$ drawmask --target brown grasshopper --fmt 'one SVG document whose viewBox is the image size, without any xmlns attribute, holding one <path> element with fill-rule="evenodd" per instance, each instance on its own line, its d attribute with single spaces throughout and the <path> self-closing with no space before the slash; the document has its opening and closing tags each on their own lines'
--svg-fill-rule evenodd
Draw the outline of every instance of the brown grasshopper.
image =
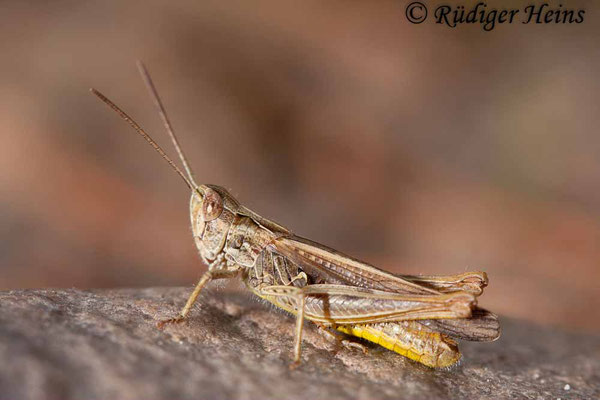
<svg viewBox="0 0 600 400">
<path fill-rule="evenodd" d="M 166 129 L 186 172 L 182 172 L 160 147 L 134 120 L 98 91 L 90 90 L 129 123 L 170 165 L 179 175 L 191 191 L 190 214 L 194 239 L 202 259 L 208 266 L 208 271 L 204 273 L 178 316 L 159 323 L 159 327 L 185 320 L 203 287 L 212 280 L 239 277 L 253 293 L 296 316 L 296 325 L 293 366 L 301 361 L 301 339 L 305 319 L 315 322 L 322 332 L 334 337 L 336 331 L 371 341 L 430 367 L 447 367 L 457 362 L 461 357 L 455 339 L 475 341 L 493 341 L 499 337 L 500 331 L 498 320 L 494 314 L 476 306 L 476 300 L 488 282 L 485 272 L 470 272 L 452 276 L 422 276 L 394 275 L 320 244 L 296 235 L 286 228 L 261 216 L 242 205 L 223 187 L 207 184 L 198 185 L 175 135 L 164 107 L 149 75 L 143 64 L 137 63 L 141 74 L 158 109 Z M 343 345 L 365 348 L 361 344 L 341 339 Z"/>
</svg>

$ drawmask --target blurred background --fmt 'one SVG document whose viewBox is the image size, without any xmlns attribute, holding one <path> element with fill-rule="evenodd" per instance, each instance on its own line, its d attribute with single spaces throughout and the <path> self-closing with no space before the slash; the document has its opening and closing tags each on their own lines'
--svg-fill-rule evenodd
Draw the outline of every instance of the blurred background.
<svg viewBox="0 0 600 400">
<path fill-rule="evenodd" d="M 153 150 L 110 110 L 87 91 L 95 86 L 127 111 L 174 155 L 134 64 L 138 58 L 146 62 L 200 182 L 224 185 L 247 206 L 305 236 L 391 271 L 415 274 L 451 274 L 477 269 L 488 271 L 492 283 L 479 303 L 502 314 L 574 330 L 598 330 L 600 263 L 600 51 L 600 7 L 592 2 L 568 1 L 568 7 L 586 9 L 584 24 L 504 25 L 485 33 L 478 24 L 451 29 L 431 22 L 413 26 L 405 18 L 406 1 L 179 1 L 64 1 L 48 2 L 3 2 L 0 17 L 0 289 L 47 287 L 79 288 L 193 285 L 205 268 L 197 255 L 189 227 L 188 190 Z M 523 7 L 523 1 L 489 2 L 488 7 Z"/>
</svg>

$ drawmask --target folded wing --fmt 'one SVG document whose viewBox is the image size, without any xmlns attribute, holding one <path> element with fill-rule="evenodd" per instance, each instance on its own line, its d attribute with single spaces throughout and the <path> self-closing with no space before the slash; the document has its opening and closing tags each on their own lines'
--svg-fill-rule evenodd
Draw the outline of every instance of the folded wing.
<svg viewBox="0 0 600 400">
<path fill-rule="evenodd" d="M 482 294 L 488 283 L 487 274 L 478 271 L 448 276 L 429 276 L 395 275 L 305 238 L 292 235 L 279 238 L 272 243 L 273 250 L 285 256 L 298 265 L 318 283 L 348 285 L 409 295 L 434 296 L 442 294 L 466 292 L 476 297 Z M 468 318 L 440 319 L 423 320 L 419 322 L 452 337 L 464 340 L 479 341 L 491 341 L 499 338 L 500 330 L 497 316 L 489 311 L 476 307 L 473 301 L 472 316 Z"/>
</svg>

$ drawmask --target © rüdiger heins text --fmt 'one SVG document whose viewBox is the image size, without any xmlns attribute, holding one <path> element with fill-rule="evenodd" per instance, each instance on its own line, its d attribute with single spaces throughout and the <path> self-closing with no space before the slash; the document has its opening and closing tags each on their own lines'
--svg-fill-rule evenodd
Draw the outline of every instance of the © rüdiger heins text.
<svg viewBox="0 0 600 400">
<path fill-rule="evenodd" d="M 479 23 L 485 31 L 491 31 L 499 24 L 510 24 L 520 22 L 523 24 L 581 24 L 584 20 L 585 10 L 580 9 L 578 10 L 564 8 L 561 3 L 556 7 L 552 7 L 547 3 L 526 6 L 520 9 L 496 9 L 488 8 L 486 3 L 480 2 L 473 7 L 467 10 L 464 5 L 441 5 L 435 9 L 435 23 L 443 24 L 455 29 L 460 24 L 472 24 Z"/>
</svg>

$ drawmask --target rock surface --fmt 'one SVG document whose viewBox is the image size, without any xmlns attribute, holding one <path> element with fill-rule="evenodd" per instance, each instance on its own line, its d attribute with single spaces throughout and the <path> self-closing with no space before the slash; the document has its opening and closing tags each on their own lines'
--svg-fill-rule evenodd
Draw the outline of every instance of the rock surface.
<svg viewBox="0 0 600 400">
<path fill-rule="evenodd" d="M 151 288 L 146 289 L 96 290 L 21 290 L 0 292 L 0 395 L 2 399 L 292 399 L 504 398 L 558 398 L 567 399 L 598 398 L 600 391 L 600 337 L 563 332 L 506 318 L 502 320 L 503 336 L 495 343 L 462 343 L 463 359 L 462 364 L 449 370 L 431 370 L 377 346 L 369 346 L 369 354 L 343 349 L 338 350 L 312 326 L 305 330 L 303 345 L 303 365 L 290 372 L 294 319 L 238 292 L 208 290 L 201 297 L 188 322 L 161 331 L 155 328 L 156 321 L 175 315 L 189 293 L 190 288 Z"/>
</svg>

